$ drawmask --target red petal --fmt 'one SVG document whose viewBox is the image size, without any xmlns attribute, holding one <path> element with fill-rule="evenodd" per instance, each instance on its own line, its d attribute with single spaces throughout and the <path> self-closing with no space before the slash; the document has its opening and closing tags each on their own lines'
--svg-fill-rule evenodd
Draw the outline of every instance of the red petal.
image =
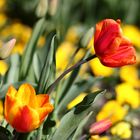
<svg viewBox="0 0 140 140">
<path fill-rule="evenodd" d="M 39 122 L 40 124 L 39 117 L 38 113 L 34 110 L 27 106 L 23 106 L 25 107 L 20 108 L 18 113 L 14 116 L 14 121 L 13 119 L 12 126 L 17 130 L 15 131 L 22 132 L 29 132 L 37 128 L 38 126 L 39 128 Z"/>
<path fill-rule="evenodd" d="M 120 29 L 120 25 L 115 21 L 110 19 L 107 19 L 103 21 L 102 30 L 101 28 L 100 35 L 97 31 L 97 34 L 95 31 L 95 35 L 96 37 L 94 43 L 95 51 L 98 57 L 99 56 L 106 55 L 106 51 L 110 52 L 109 51 L 113 52 L 111 51 L 114 49 L 116 50 L 119 46 L 121 44 L 115 44 L 117 45 L 112 47 L 114 48 L 111 48 L 111 43 L 115 41 L 114 40 L 117 38 L 115 37 L 121 37 L 122 33 Z M 98 39 L 97 37 L 98 35 Z"/>
<path fill-rule="evenodd" d="M 133 46 L 128 46 L 130 47 L 126 46 L 121 47 L 123 46 L 120 47 L 122 48 L 118 50 L 115 54 L 108 56 L 103 57 L 100 59 L 102 64 L 106 66 L 113 67 L 120 67 L 122 66 L 136 63 L 136 59 L 135 50 Z"/>
</svg>

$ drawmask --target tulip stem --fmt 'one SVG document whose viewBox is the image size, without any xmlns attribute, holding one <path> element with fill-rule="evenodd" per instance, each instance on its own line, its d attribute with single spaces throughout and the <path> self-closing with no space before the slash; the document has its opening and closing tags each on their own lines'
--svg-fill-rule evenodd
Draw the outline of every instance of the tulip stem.
<svg viewBox="0 0 140 140">
<path fill-rule="evenodd" d="M 74 65 L 69 68 L 62 73 L 54 82 L 55 83 L 53 83 L 49 86 L 47 94 L 51 94 L 51 93 L 54 89 L 60 80 L 64 78 L 62 77 L 66 77 L 64 76 L 66 75 L 73 70 L 83 64 L 97 57 L 95 54 L 85 59 L 81 60 Z"/>
</svg>

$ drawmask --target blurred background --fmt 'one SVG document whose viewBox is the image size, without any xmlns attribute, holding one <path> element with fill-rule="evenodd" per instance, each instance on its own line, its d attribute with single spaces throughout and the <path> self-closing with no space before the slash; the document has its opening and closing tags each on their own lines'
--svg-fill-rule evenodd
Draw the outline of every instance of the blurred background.
<svg viewBox="0 0 140 140">
<path fill-rule="evenodd" d="M 104 118 L 112 116 L 111 119 L 113 123 L 113 127 L 106 133 L 101 136 L 94 136 L 90 139 L 95 140 L 123 139 L 132 140 L 140 140 L 140 93 L 140 16 L 139 12 L 140 8 L 140 0 L 0 0 L 0 47 L 6 41 L 13 37 L 17 39 L 16 45 L 12 53 L 17 55 L 21 57 L 27 45 L 32 33 L 33 28 L 35 24 L 41 17 L 45 16 L 47 20 L 46 25 L 46 29 L 40 38 L 37 45 L 38 49 L 42 49 L 45 44 L 47 36 L 51 30 L 57 29 L 59 37 L 59 44 L 57 48 L 56 57 L 56 61 L 57 75 L 64 71 L 69 64 L 69 60 L 74 56 L 73 63 L 75 63 L 82 58 L 85 54 L 87 50 L 91 49 L 91 53 L 94 53 L 93 40 L 92 35 L 86 44 L 82 42 L 84 36 L 90 29 L 93 32 L 96 23 L 103 19 L 108 18 L 117 19 L 121 19 L 122 23 L 121 25 L 123 30 L 124 35 L 128 37 L 132 42 L 137 52 L 137 62 L 135 65 L 114 69 L 106 67 L 101 64 L 98 59 L 92 61 L 87 64 L 83 65 L 80 71 L 81 77 L 84 75 L 85 77 L 90 76 L 95 77 L 104 76 L 103 80 L 92 86 L 91 90 L 102 89 L 107 89 L 108 94 L 100 101 L 98 105 L 99 109 L 95 120 L 101 120 Z M 10 67 L 11 63 L 7 60 L 5 61 L 0 61 L 0 75 L 6 75 Z M 68 104 L 68 109 L 70 109 L 74 106 L 84 98 L 87 92 L 84 92 L 79 94 L 73 101 Z M 3 105 L 1 100 L 0 104 L 1 108 L 0 107 L 1 119 L 3 116 Z"/>
</svg>

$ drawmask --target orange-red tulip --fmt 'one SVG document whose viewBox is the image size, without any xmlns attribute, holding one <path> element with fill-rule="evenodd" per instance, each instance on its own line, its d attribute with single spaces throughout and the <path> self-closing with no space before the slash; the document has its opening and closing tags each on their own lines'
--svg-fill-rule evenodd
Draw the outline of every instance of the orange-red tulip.
<svg viewBox="0 0 140 140">
<path fill-rule="evenodd" d="M 39 127 L 40 125 L 48 114 L 53 111 L 53 107 L 50 103 L 49 100 L 49 96 L 46 94 L 40 94 L 36 95 L 34 88 L 30 85 L 28 84 L 24 84 L 22 85 L 21 85 L 18 91 L 14 88 L 15 87 L 10 86 L 6 95 L 5 104 L 5 119 L 9 122 L 7 123 L 11 124 L 14 129 L 19 132 L 29 132 Z"/>
<path fill-rule="evenodd" d="M 110 67 L 118 67 L 126 65 L 133 64 L 136 62 L 136 57 L 135 50 L 130 41 L 130 40 L 123 36 L 123 34 L 120 25 L 120 20 L 114 21 L 116 20 L 110 19 L 106 19 L 96 24 L 96 27 L 94 35 L 94 44 L 95 52 L 98 57 L 103 65 Z"/>
</svg>

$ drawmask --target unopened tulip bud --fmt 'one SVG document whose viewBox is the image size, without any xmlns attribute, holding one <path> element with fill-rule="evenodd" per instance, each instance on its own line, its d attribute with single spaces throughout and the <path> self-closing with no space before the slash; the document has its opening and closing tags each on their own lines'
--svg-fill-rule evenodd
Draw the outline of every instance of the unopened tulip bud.
<svg viewBox="0 0 140 140">
<path fill-rule="evenodd" d="M 110 128 L 112 124 L 112 122 L 108 119 L 104 119 L 106 120 L 102 120 L 98 122 L 94 123 L 90 126 L 90 131 L 89 129 L 90 134 L 95 135 L 100 134 L 104 132 Z"/>
<path fill-rule="evenodd" d="M 10 54 L 12 50 L 15 45 L 16 39 L 11 39 L 11 40 L 4 44 L 0 49 L 0 60 L 6 59 Z"/>
</svg>

